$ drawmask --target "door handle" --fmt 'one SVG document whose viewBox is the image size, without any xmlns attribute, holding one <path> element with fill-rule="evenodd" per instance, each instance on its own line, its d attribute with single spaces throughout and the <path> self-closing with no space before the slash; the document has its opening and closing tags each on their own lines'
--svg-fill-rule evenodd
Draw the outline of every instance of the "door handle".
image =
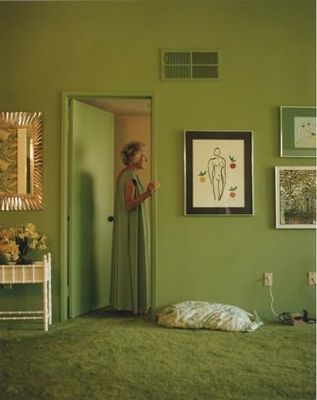
<svg viewBox="0 0 317 400">
<path fill-rule="evenodd" d="M 112 216 L 108 216 L 107 220 L 110 222 L 112 222 L 114 219 L 114 217 Z"/>
</svg>

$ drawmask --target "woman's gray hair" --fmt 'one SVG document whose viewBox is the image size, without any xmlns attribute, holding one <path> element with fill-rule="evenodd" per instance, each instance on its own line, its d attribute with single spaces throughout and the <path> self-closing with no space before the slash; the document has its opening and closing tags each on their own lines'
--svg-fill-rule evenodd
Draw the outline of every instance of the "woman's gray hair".
<svg viewBox="0 0 317 400">
<path fill-rule="evenodd" d="M 129 166 L 134 159 L 137 153 L 139 153 L 146 145 L 142 142 L 132 141 L 124 145 L 121 151 L 121 155 L 122 161 L 124 165 Z"/>
</svg>

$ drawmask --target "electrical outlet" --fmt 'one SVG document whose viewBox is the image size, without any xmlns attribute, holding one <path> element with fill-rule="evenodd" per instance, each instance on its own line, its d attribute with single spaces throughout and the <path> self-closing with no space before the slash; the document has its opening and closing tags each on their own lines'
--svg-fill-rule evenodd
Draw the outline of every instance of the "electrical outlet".
<svg viewBox="0 0 317 400">
<path fill-rule="evenodd" d="M 273 273 L 267 272 L 266 271 L 263 275 L 263 286 L 272 286 L 273 284 Z"/>
<path fill-rule="evenodd" d="M 316 272 L 308 272 L 307 275 L 307 282 L 309 286 L 316 286 Z"/>
</svg>

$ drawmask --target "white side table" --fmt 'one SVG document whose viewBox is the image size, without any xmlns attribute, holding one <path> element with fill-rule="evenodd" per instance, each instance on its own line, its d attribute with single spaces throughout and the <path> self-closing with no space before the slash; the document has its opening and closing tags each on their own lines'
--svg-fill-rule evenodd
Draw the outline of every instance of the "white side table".
<svg viewBox="0 0 317 400">
<path fill-rule="evenodd" d="M 51 290 L 51 254 L 49 253 L 43 256 L 43 261 L 32 263 L 34 264 L 22 265 L 18 264 L 10 265 L 0 265 L 0 284 L 43 284 L 43 310 L 35 311 L 0 311 L 0 320 L 29 320 L 42 319 L 44 323 L 44 330 L 48 332 L 48 326 L 52 324 L 52 313 Z"/>
</svg>

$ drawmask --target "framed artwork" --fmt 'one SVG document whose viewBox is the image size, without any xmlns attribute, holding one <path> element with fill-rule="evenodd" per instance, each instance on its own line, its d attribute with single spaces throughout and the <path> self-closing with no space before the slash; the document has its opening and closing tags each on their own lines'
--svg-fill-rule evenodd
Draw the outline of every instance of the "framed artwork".
<svg viewBox="0 0 317 400">
<path fill-rule="evenodd" d="M 184 201 L 185 215 L 253 215 L 253 156 L 252 131 L 184 131 L 184 176 L 185 190 Z"/>
<path fill-rule="evenodd" d="M 316 157 L 316 107 L 288 107 L 282 106 L 280 109 L 280 133 L 281 137 L 280 142 L 281 145 L 280 150 L 281 157 Z"/>
<path fill-rule="evenodd" d="M 316 167 L 312 166 L 286 166 L 277 166 L 275 170 L 276 200 L 276 228 L 299 229 L 316 228 Z"/>
</svg>

